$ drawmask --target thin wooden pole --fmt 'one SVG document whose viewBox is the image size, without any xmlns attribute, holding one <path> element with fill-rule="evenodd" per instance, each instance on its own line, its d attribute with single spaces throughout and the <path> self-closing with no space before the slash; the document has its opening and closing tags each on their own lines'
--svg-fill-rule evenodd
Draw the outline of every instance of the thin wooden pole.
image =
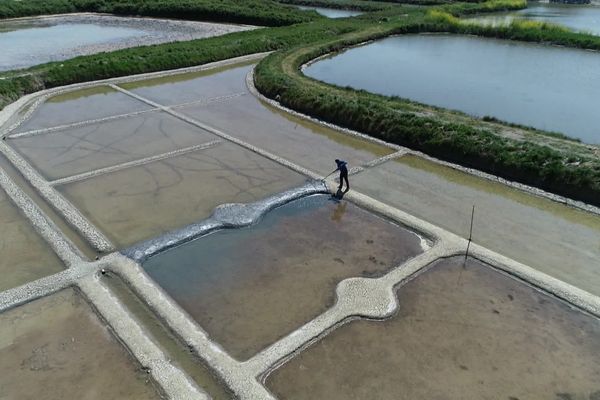
<svg viewBox="0 0 600 400">
<path fill-rule="evenodd" d="M 470 226 L 470 230 L 469 235 L 467 249 L 465 255 L 465 262 L 468 256 L 470 246 L 472 239 L 472 234 L 474 217 L 475 205 L 473 205 L 472 210 Z"/>
</svg>

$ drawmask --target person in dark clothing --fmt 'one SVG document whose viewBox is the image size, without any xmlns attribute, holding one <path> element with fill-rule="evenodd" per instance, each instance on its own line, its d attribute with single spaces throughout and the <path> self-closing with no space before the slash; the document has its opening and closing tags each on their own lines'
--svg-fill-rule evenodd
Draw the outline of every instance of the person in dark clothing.
<svg viewBox="0 0 600 400">
<path fill-rule="evenodd" d="M 344 179 L 346 183 L 346 193 L 350 188 L 348 179 L 348 175 L 347 162 L 337 159 L 335 161 L 337 167 L 336 171 L 340 171 L 340 181 L 338 189 L 342 190 Z"/>
</svg>

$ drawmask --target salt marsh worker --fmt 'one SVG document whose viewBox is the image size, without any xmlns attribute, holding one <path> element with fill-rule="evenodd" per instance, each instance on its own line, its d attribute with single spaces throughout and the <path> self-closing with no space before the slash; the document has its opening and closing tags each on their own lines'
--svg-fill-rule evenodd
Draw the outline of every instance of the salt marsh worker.
<svg viewBox="0 0 600 400">
<path fill-rule="evenodd" d="M 337 166 L 337 167 L 336 171 L 340 171 L 340 181 L 338 189 L 342 190 L 344 179 L 346 183 L 346 190 L 347 192 L 350 188 L 348 179 L 348 175 L 347 162 L 342 160 L 336 159 L 335 158 L 335 162 Z"/>
</svg>

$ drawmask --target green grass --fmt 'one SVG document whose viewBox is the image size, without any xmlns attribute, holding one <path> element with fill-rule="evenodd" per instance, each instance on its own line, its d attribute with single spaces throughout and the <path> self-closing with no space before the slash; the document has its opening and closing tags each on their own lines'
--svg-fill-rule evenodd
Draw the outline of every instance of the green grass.
<svg viewBox="0 0 600 400">
<path fill-rule="evenodd" d="M 353 10 L 366 12 L 386 10 L 394 6 L 393 4 L 375 1 L 355 0 L 278 0 L 280 3 L 292 5 L 297 5 L 319 7 L 348 10 Z"/>
<path fill-rule="evenodd" d="M 1 108 L 25 94 L 46 88 L 87 81 L 192 66 L 258 52 L 276 51 L 259 64 L 255 77 L 258 89 L 270 98 L 278 98 L 285 105 L 300 112 L 447 160 L 600 206 L 600 159 L 583 152 L 559 150 L 546 146 L 538 138 L 552 136 L 523 128 L 527 134 L 527 140 L 516 140 L 498 135 L 493 126 L 511 127 L 496 120 L 487 124 L 464 115 L 424 106 L 406 100 L 331 86 L 305 77 L 299 71 L 300 65 L 319 56 L 340 50 L 352 45 L 394 34 L 429 32 L 446 32 L 552 44 L 600 50 L 600 37 L 572 32 L 562 27 L 550 24 L 516 20 L 508 26 L 492 27 L 463 22 L 459 16 L 492 11 L 522 8 L 526 3 L 522 0 L 491 0 L 480 3 L 445 3 L 435 9 L 395 5 L 374 11 L 357 18 L 334 20 L 318 17 L 314 12 L 302 13 L 289 6 L 277 3 L 272 9 L 265 6 L 273 3 L 268 0 L 237 1 L 233 0 L 143 0 L 139 1 L 107 0 L 30 0 L 19 2 L 0 0 L 0 17 L 58 12 L 97 11 L 167 17 L 235 21 L 249 23 L 250 19 L 266 21 L 272 25 L 290 25 L 229 34 L 221 37 L 129 49 L 75 58 L 70 60 L 37 66 L 23 71 L 12 71 L 0 75 L 0 103 Z M 361 0 L 339 0 L 340 4 L 367 3 Z"/>
<path fill-rule="evenodd" d="M 394 143 L 424 152 L 440 159 L 456 163 L 596 205 L 600 205 L 600 163 L 598 159 L 557 150 L 533 141 L 512 139 L 495 134 L 491 129 L 472 123 L 466 117 L 453 119 L 440 118 L 419 113 L 419 107 L 408 101 L 325 84 L 303 76 L 299 71 L 301 65 L 319 56 L 358 43 L 385 35 L 424 31 L 433 32 L 448 29 L 444 24 L 455 23 L 455 18 L 445 16 L 442 22 L 435 13 L 420 21 L 387 27 L 383 26 L 371 32 L 350 33 L 337 40 L 304 46 L 273 54 L 262 61 L 256 69 L 255 82 L 260 91 L 271 98 L 277 97 L 283 104 L 297 111 Z"/>
<path fill-rule="evenodd" d="M 318 14 L 299 10 L 271 0 L 126 0 L 25 0 L 21 1 L 9 0 L 0 0 L 0 19 L 49 14 L 81 12 L 91 12 L 110 13 L 120 15 L 134 15 L 195 20 L 204 20 L 229 22 L 267 26 L 282 26 L 306 22 L 321 18 Z"/>
<path fill-rule="evenodd" d="M 504 26 L 493 26 L 482 24 L 472 21 L 464 21 L 456 17 L 458 10 L 454 10 L 455 14 L 439 9 L 428 10 L 426 20 L 433 25 L 433 30 L 453 33 L 474 35 L 504 39 L 558 45 L 569 47 L 596 50 L 600 50 L 600 37 L 586 33 L 575 32 L 563 26 L 546 22 L 516 19 Z M 515 3 L 521 0 L 492 0 L 497 6 L 502 7 L 502 3 Z"/>
<path fill-rule="evenodd" d="M 48 88 L 86 81 L 187 67 L 244 55 L 287 48 L 294 45 L 334 37 L 357 29 L 362 25 L 325 19 L 323 22 L 297 25 L 286 27 L 265 28 L 247 32 L 240 32 L 218 37 L 190 41 L 149 46 L 79 57 L 64 61 L 45 64 L 19 71 L 20 77 L 11 78 L 12 72 L 1 74 L 8 78 L 0 80 L 0 108 L 26 94 Z"/>
</svg>

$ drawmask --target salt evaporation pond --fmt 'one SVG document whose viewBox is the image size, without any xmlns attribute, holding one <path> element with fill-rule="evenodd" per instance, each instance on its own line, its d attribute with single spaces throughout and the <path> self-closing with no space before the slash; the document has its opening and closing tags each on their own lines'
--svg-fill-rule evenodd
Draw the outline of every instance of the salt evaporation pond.
<svg viewBox="0 0 600 400">
<path fill-rule="evenodd" d="M 461 111 L 478 117 L 491 116 L 508 122 L 526 125 L 548 131 L 559 132 L 589 143 L 600 143 L 600 114 L 597 107 L 600 102 L 600 53 L 589 51 L 483 38 L 441 34 L 437 35 L 408 35 L 388 38 L 348 50 L 310 65 L 304 71 L 306 75 L 335 85 L 351 87 L 385 95 L 398 96 L 427 104 Z"/>
</svg>

